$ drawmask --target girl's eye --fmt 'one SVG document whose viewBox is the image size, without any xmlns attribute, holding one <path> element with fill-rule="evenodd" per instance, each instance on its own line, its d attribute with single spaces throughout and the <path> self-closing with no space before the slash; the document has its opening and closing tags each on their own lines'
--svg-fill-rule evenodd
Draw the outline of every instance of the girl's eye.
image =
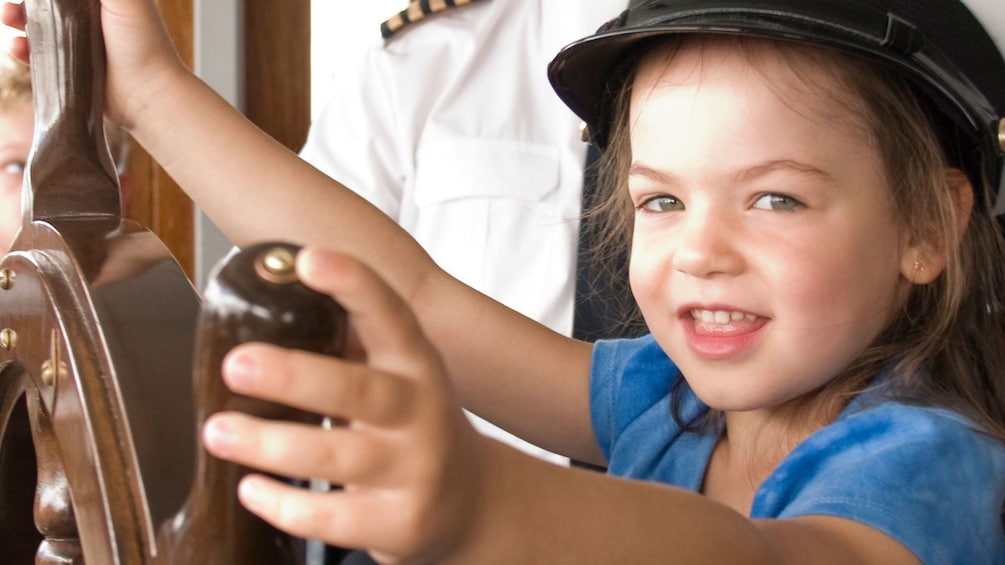
<svg viewBox="0 0 1005 565">
<path fill-rule="evenodd" d="M 804 205 L 794 198 L 783 194 L 766 194 L 759 197 L 755 202 L 753 207 L 759 209 L 777 211 L 793 211 L 800 208 Z"/>
<path fill-rule="evenodd" d="M 662 213 L 666 212 L 679 211 L 684 209 L 683 202 L 673 196 L 665 195 L 661 195 L 645 199 L 638 207 L 638 209 L 646 212 L 657 213 Z"/>
<path fill-rule="evenodd" d="M 3 169 L 3 173 L 9 175 L 14 175 L 23 174 L 23 173 L 27 164 L 23 161 L 10 161 L 2 165 Z"/>
</svg>

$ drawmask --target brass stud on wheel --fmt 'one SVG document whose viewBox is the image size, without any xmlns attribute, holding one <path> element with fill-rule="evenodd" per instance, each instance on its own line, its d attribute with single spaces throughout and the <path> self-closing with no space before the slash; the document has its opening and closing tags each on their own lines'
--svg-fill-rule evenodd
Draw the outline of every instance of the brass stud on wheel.
<svg viewBox="0 0 1005 565">
<path fill-rule="evenodd" d="M 56 372 L 54 368 L 51 360 L 48 360 L 43 363 L 41 370 L 41 378 L 43 383 L 47 386 L 52 386 L 55 382 Z"/>
<path fill-rule="evenodd" d="M 0 270 L 0 289 L 5 290 L 9 290 L 13 287 L 15 280 L 16 276 L 13 270 L 5 269 Z"/>
<path fill-rule="evenodd" d="M 0 331 L 0 347 L 7 351 L 11 351 L 16 348 L 17 342 L 17 333 L 13 330 L 9 328 L 6 328 Z"/>
<path fill-rule="evenodd" d="M 284 284 L 293 282 L 297 280 L 295 265 L 296 261 L 296 256 L 290 249 L 283 247 L 276 247 L 263 252 L 257 259 L 255 265 L 255 269 L 258 275 L 267 281 L 279 284 Z"/>
</svg>

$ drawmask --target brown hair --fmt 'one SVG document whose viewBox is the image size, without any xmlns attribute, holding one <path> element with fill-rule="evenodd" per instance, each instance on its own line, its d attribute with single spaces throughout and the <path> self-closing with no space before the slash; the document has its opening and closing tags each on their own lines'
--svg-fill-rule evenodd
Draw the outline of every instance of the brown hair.
<svg viewBox="0 0 1005 565">
<path fill-rule="evenodd" d="M 601 185 L 606 195 L 592 211 L 604 225 L 603 257 L 616 254 L 610 249 L 630 247 L 634 213 L 627 191 L 627 177 L 632 158 L 628 117 L 634 72 L 640 61 L 658 49 L 660 56 L 672 57 L 683 44 L 698 42 L 731 42 L 752 60 L 767 53 L 787 62 L 809 91 L 846 110 L 849 124 L 861 126 L 881 155 L 890 192 L 898 218 L 912 234 L 940 244 L 949 260 L 945 270 L 932 284 L 912 286 L 907 301 L 894 322 L 841 374 L 814 394 L 825 394 L 825 414 L 813 413 L 828 422 L 851 397 L 869 388 L 879 374 L 890 369 L 895 399 L 913 404 L 951 408 L 972 418 L 1000 440 L 1005 441 L 1005 301 L 1005 248 L 999 224 L 989 213 L 992 195 L 982 178 L 969 178 L 975 189 L 975 205 L 962 238 L 957 235 L 956 210 L 949 186 L 960 179 L 952 137 L 955 133 L 911 86 L 881 65 L 831 49 L 771 39 L 704 35 L 658 40 L 626 62 L 615 96 L 609 145 L 601 164 Z M 719 419 L 714 413 L 700 422 L 679 422 L 692 429 L 715 425 Z M 810 67 L 827 69 L 827 74 L 798 72 Z M 813 78 L 827 76 L 825 85 Z M 793 93 L 778 90 L 783 99 Z"/>
<path fill-rule="evenodd" d="M 16 102 L 31 102 L 31 81 L 30 72 L 27 66 L 6 54 L 0 57 L 0 107 L 5 108 Z"/>
</svg>

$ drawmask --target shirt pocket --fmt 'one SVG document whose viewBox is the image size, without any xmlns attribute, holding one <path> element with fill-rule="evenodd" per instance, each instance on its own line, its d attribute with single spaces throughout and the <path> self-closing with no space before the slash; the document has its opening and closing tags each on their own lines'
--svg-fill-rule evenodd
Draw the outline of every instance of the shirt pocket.
<svg viewBox="0 0 1005 565">
<path fill-rule="evenodd" d="M 554 255 L 562 250 L 563 240 L 558 236 L 569 224 L 557 219 L 556 205 L 559 197 L 559 157 L 557 147 L 493 140 L 456 138 L 424 145 L 417 154 L 413 207 L 407 210 L 400 221 L 442 268 L 465 283 L 509 306 L 532 316 L 541 308 L 524 306 L 527 297 L 545 294 L 526 291 L 526 284 L 569 276 L 550 273 L 563 265 Z"/>
<path fill-rule="evenodd" d="M 443 140 L 427 143 L 420 147 L 416 156 L 415 202 L 417 207 L 422 208 L 470 198 L 509 199 L 527 202 L 538 202 L 557 189 L 559 180 L 559 156 L 557 147 L 513 141 L 470 138 Z"/>
</svg>

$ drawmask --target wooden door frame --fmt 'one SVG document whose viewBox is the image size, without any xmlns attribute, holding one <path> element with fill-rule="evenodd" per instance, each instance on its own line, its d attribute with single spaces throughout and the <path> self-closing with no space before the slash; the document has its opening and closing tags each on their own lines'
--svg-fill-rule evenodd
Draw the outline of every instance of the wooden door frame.
<svg viewBox="0 0 1005 565">
<path fill-rule="evenodd" d="M 245 0 L 245 114 L 261 128 L 290 149 L 298 152 L 305 141 L 311 118 L 310 0 Z"/>
<path fill-rule="evenodd" d="M 310 0 L 244 0 L 244 91 L 245 114 L 262 129 L 293 150 L 298 150 L 305 139 L 310 120 Z M 137 145 L 132 145 L 127 174 L 129 190 L 124 215 L 149 228 L 166 244 L 190 278 L 194 279 L 196 267 L 195 210 L 193 203 L 157 163 Z M 157 0 L 169 32 L 182 59 L 191 67 L 194 60 L 194 0 Z"/>
</svg>

